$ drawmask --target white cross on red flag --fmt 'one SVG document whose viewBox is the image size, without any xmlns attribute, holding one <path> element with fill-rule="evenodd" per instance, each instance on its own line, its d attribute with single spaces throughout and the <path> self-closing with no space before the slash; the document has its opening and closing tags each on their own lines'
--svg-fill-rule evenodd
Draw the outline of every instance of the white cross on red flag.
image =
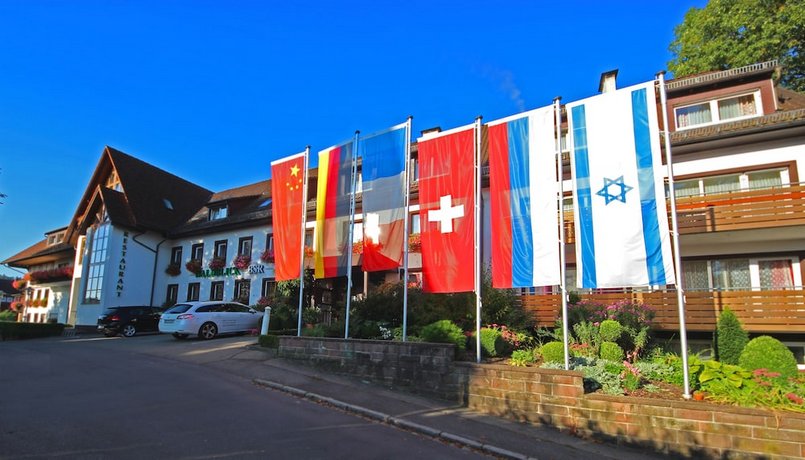
<svg viewBox="0 0 805 460">
<path fill-rule="evenodd" d="M 420 170 L 419 185 L 423 287 L 424 292 L 444 293 L 473 291 L 475 270 L 475 224 L 473 214 L 475 203 L 474 169 L 476 140 L 474 124 L 419 140 L 418 146 Z"/>
</svg>

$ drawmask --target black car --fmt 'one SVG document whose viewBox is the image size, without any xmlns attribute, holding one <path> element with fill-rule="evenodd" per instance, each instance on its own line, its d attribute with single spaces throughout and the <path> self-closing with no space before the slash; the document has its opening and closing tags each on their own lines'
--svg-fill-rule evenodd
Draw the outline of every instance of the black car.
<svg viewBox="0 0 805 460">
<path fill-rule="evenodd" d="M 118 307 L 108 307 L 98 319 L 97 325 L 98 331 L 110 337 L 120 334 L 129 337 L 141 332 L 158 332 L 159 320 L 162 312 L 159 308 L 147 306 L 118 306 Z"/>
</svg>

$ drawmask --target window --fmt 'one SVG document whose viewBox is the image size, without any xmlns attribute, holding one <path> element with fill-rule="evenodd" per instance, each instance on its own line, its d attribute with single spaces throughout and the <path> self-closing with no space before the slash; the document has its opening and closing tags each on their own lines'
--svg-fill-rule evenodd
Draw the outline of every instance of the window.
<svg viewBox="0 0 805 460">
<path fill-rule="evenodd" d="M 249 279 L 241 279 L 235 281 L 234 300 L 246 304 L 250 304 L 250 294 L 251 284 Z"/>
<path fill-rule="evenodd" d="M 268 298 L 273 298 L 276 291 L 277 283 L 274 279 L 264 278 L 262 281 L 261 292 L 261 296 Z"/>
<path fill-rule="evenodd" d="M 171 251 L 171 256 L 170 263 L 173 264 L 177 265 L 181 264 L 182 260 L 182 251 L 183 251 L 181 246 L 177 246 L 179 247 L 173 247 Z"/>
<path fill-rule="evenodd" d="M 56 233 L 48 235 L 47 240 L 47 245 L 50 246 L 63 242 L 65 234 L 64 232 L 58 232 L 60 233 Z"/>
<path fill-rule="evenodd" d="M 758 109 L 760 105 L 760 93 L 758 91 L 743 95 L 714 100 L 675 108 L 675 113 L 677 129 L 683 129 L 756 116 L 761 115 Z"/>
<path fill-rule="evenodd" d="M 251 237 L 240 237 L 238 245 L 238 255 L 251 255 L 253 238 Z"/>
<path fill-rule="evenodd" d="M 266 207 L 270 205 L 272 201 L 271 200 L 270 198 L 262 201 L 258 206 L 260 208 Z"/>
<path fill-rule="evenodd" d="M 225 206 L 218 206 L 220 207 L 211 208 L 209 211 L 209 220 L 211 221 L 216 220 L 223 219 L 227 217 L 227 212 L 228 208 Z"/>
<path fill-rule="evenodd" d="M 214 257 L 218 257 L 226 259 L 227 251 L 227 240 L 219 240 L 214 243 Z"/>
<path fill-rule="evenodd" d="M 742 172 L 700 178 L 681 180 L 674 183 L 675 192 L 677 198 L 692 196 L 701 196 L 767 188 L 789 184 L 789 169 L 781 168 L 763 170 Z"/>
<path fill-rule="evenodd" d="M 107 259 L 107 248 L 109 240 L 110 224 L 102 224 L 93 230 L 89 239 L 91 243 L 88 252 L 89 261 L 87 271 L 87 276 L 84 297 L 84 303 L 100 303 L 103 290 L 103 281 L 105 264 Z"/>
<path fill-rule="evenodd" d="M 106 187 L 110 189 L 118 191 L 122 191 L 122 189 L 119 178 L 115 170 L 112 170 L 106 181 Z"/>
<path fill-rule="evenodd" d="M 266 235 L 266 249 L 272 252 L 273 252 L 274 248 L 274 238 L 273 233 L 270 233 Z"/>
<path fill-rule="evenodd" d="M 203 259 L 204 247 L 203 243 L 199 243 L 197 244 L 193 244 L 191 248 L 191 258 L 197 260 L 201 261 Z"/>
<path fill-rule="evenodd" d="M 178 300 L 178 284 L 169 284 L 167 287 L 165 303 L 168 305 L 174 305 Z"/>
<path fill-rule="evenodd" d="M 174 210 L 172 202 L 168 199 L 167 198 L 163 198 L 163 204 L 165 208 L 169 210 Z"/>
<path fill-rule="evenodd" d="M 218 300 L 218 301 L 223 300 L 224 294 L 224 281 L 211 282 L 210 299 L 208 299 L 213 301 Z"/>
<path fill-rule="evenodd" d="M 197 283 L 189 283 L 187 290 L 187 301 L 198 301 L 200 292 L 200 283 L 196 282 Z"/>
<path fill-rule="evenodd" d="M 411 216 L 410 229 L 410 233 L 412 234 L 416 234 L 421 232 L 420 221 L 420 215 L 418 214 L 412 214 Z"/>
<path fill-rule="evenodd" d="M 773 257 L 771 258 L 745 258 L 684 261 L 682 265 L 683 269 L 683 286 L 686 291 L 721 290 L 777 290 L 799 288 L 802 284 L 799 261 L 797 257 Z"/>
</svg>

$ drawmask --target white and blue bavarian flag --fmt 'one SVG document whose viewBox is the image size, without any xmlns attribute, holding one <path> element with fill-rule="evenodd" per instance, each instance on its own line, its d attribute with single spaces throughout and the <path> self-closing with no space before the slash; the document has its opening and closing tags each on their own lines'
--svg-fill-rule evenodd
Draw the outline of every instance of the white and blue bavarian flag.
<svg viewBox="0 0 805 460">
<path fill-rule="evenodd" d="M 598 288 L 675 284 L 665 196 L 655 93 L 653 81 L 567 104 L 571 152 L 576 245 L 577 287 L 582 288 Z"/>
</svg>

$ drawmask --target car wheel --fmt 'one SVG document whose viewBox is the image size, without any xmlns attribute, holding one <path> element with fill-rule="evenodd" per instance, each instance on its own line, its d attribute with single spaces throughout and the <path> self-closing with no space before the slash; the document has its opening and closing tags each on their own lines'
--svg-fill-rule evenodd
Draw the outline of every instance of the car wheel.
<svg viewBox="0 0 805 460">
<path fill-rule="evenodd" d="M 217 327 L 213 322 L 209 322 L 203 324 L 200 329 L 198 334 L 199 338 L 207 340 L 214 338 L 218 332 Z"/>
<path fill-rule="evenodd" d="M 128 325 L 123 326 L 122 331 L 121 329 L 122 334 L 126 337 L 131 337 L 135 335 L 137 331 L 135 326 L 131 324 L 126 324 Z"/>
<path fill-rule="evenodd" d="M 173 332 L 173 337 L 180 340 L 186 339 L 188 336 L 188 334 L 174 333 Z"/>
</svg>

